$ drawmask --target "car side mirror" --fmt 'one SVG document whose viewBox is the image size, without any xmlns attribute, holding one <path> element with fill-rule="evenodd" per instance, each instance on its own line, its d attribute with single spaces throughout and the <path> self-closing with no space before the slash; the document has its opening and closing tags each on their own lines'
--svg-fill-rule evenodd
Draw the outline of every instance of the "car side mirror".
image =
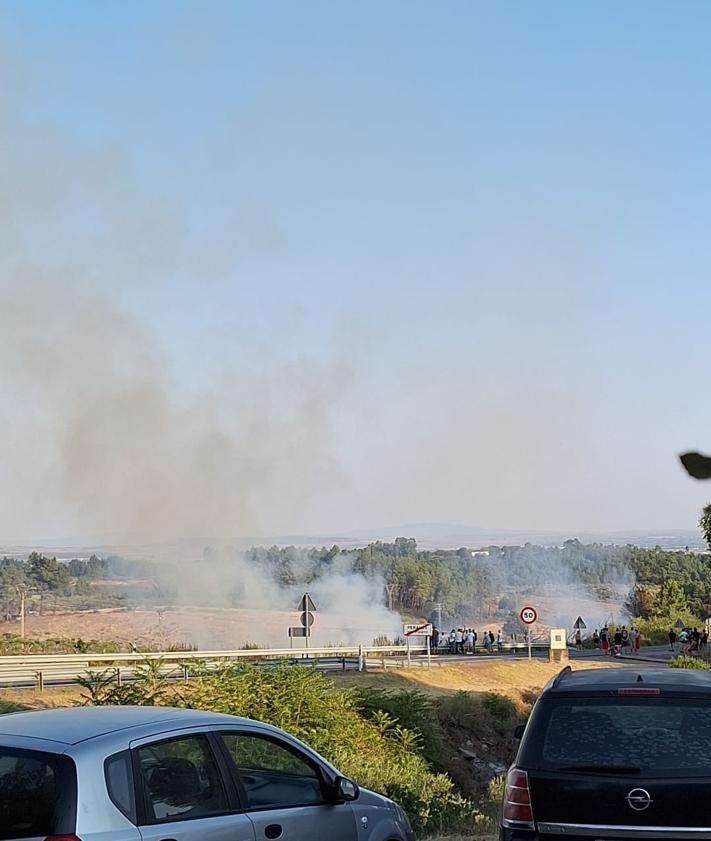
<svg viewBox="0 0 711 841">
<path fill-rule="evenodd" d="M 358 799 L 360 792 L 358 785 L 350 779 L 343 777 L 338 777 L 335 782 L 335 789 L 338 800 L 348 802 L 354 801 Z"/>
<path fill-rule="evenodd" d="M 525 730 L 525 724 L 521 724 L 516 726 L 513 733 L 514 739 L 521 740 L 524 734 Z"/>
</svg>

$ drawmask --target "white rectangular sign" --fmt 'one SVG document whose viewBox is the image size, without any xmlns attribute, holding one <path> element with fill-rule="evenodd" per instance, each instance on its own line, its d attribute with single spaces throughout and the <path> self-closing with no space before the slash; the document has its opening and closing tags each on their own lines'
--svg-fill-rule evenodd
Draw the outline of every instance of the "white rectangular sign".
<svg viewBox="0 0 711 841">
<path fill-rule="evenodd" d="M 403 633 L 405 637 L 414 636 L 432 636 L 433 627 L 431 623 L 423 623 L 419 624 L 403 624 Z"/>
</svg>

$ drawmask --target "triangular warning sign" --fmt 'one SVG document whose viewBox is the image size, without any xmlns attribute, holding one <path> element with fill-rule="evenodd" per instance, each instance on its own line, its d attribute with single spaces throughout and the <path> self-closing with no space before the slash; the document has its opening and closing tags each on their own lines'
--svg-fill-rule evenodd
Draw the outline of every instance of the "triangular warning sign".
<svg viewBox="0 0 711 841">
<path fill-rule="evenodd" d="M 577 629 L 586 629 L 587 627 L 581 616 L 579 616 L 574 624 L 574 628 Z"/>
<path fill-rule="evenodd" d="M 309 594 L 305 593 L 302 598 L 297 609 L 303 612 L 310 611 L 312 612 L 317 611 L 315 605 Z"/>
</svg>

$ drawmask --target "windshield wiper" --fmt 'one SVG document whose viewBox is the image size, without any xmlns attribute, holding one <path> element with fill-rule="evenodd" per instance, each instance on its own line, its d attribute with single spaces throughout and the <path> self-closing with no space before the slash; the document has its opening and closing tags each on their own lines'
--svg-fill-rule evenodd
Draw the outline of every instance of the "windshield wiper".
<svg viewBox="0 0 711 841">
<path fill-rule="evenodd" d="M 627 765 L 567 765 L 556 768 L 557 771 L 574 771 L 592 773 L 627 774 L 637 774 L 641 772 L 641 768 Z"/>
</svg>

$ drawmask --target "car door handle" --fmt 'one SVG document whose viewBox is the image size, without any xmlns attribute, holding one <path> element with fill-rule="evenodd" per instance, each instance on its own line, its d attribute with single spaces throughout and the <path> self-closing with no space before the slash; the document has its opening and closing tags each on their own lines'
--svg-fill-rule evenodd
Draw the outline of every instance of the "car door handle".
<svg viewBox="0 0 711 841">
<path fill-rule="evenodd" d="M 281 837 L 283 831 L 281 825 L 275 824 L 271 824 L 266 826 L 264 831 L 266 838 L 271 839 L 277 839 Z"/>
</svg>

